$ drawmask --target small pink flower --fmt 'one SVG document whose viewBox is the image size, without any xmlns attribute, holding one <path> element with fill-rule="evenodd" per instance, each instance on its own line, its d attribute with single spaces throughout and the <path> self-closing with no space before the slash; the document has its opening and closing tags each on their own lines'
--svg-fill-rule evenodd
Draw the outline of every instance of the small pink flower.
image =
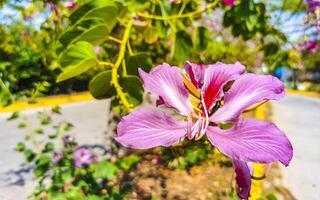
<svg viewBox="0 0 320 200">
<path fill-rule="evenodd" d="M 181 1 L 179 0 L 169 0 L 169 3 L 172 4 L 177 4 Z"/>
<path fill-rule="evenodd" d="M 61 160 L 63 156 L 61 152 L 54 152 L 53 157 L 54 161 L 57 162 Z"/>
<path fill-rule="evenodd" d="M 320 1 L 318 0 L 307 0 L 308 11 L 309 13 L 313 12 L 317 9 L 320 8 Z"/>
<path fill-rule="evenodd" d="M 75 152 L 73 154 L 73 158 L 75 162 L 75 166 L 78 168 L 84 166 L 84 165 L 88 165 L 93 163 L 96 162 L 96 156 L 89 150 L 85 148 L 80 148 Z"/>
<path fill-rule="evenodd" d="M 74 2 L 68 1 L 69 2 L 65 2 L 64 6 L 70 10 L 74 10 L 77 6 L 78 5 Z"/>
<path fill-rule="evenodd" d="M 313 54 L 317 52 L 319 46 L 318 45 L 318 41 L 316 40 L 309 40 L 305 42 L 302 45 L 302 49 L 303 49 L 308 52 Z"/>
<path fill-rule="evenodd" d="M 158 157 L 156 157 L 152 159 L 151 162 L 153 165 L 158 165 L 160 162 L 160 158 Z"/>
<path fill-rule="evenodd" d="M 97 44 L 94 48 L 94 53 L 95 51 L 96 55 L 101 55 L 102 51 L 101 53 L 101 47 L 98 45 Z"/>
<path fill-rule="evenodd" d="M 253 119 L 244 119 L 239 117 L 247 108 L 268 100 L 279 100 L 285 96 L 284 86 L 282 82 L 275 77 L 268 75 L 244 74 L 246 68 L 238 62 L 231 64 L 218 63 L 209 65 L 193 63 L 186 61 L 184 71 L 177 67 L 172 67 L 165 63 L 154 68 L 148 74 L 139 68 L 140 77 L 143 81 L 144 90 L 158 96 L 157 105 L 171 109 L 176 113 L 172 116 L 156 108 L 139 108 L 123 118 L 118 125 L 115 140 L 126 147 L 138 149 L 146 149 L 161 146 L 169 147 L 184 140 L 200 139 L 204 136 L 217 148 L 226 155 L 232 158 L 236 174 L 237 190 L 238 196 L 243 199 L 247 199 L 250 195 L 252 169 L 250 163 L 254 162 L 263 163 L 271 163 L 279 160 L 285 166 L 289 165 L 293 155 L 292 145 L 284 133 L 272 123 Z M 230 128 L 222 128 L 224 124 L 230 125 Z M 229 89 L 225 89 L 227 84 Z"/>
<path fill-rule="evenodd" d="M 226 6 L 235 6 L 236 4 L 235 0 L 222 0 L 222 3 Z"/>
</svg>

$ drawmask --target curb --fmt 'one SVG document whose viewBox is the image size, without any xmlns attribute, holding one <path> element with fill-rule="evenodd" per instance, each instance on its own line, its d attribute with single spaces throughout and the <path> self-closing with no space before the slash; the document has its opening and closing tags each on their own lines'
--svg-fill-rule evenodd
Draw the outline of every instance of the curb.
<svg viewBox="0 0 320 200">
<path fill-rule="evenodd" d="M 262 195 L 263 187 L 263 179 L 260 180 L 252 179 L 251 193 L 250 200 L 257 200 L 261 199 Z M 254 163 L 253 166 L 253 176 L 256 177 L 264 177 L 265 175 L 265 164 Z M 267 106 L 268 105 L 264 104 L 260 106 L 255 110 L 255 117 L 258 119 L 262 120 L 266 120 L 266 112 Z"/>
<path fill-rule="evenodd" d="M 314 97 L 320 98 L 320 93 L 307 91 L 303 91 L 290 89 L 286 89 L 286 92 L 289 94 L 294 94 L 303 96 Z"/>
<path fill-rule="evenodd" d="M 77 93 L 65 95 L 61 95 L 45 97 L 36 99 L 36 103 L 28 103 L 28 101 L 19 101 L 5 107 L 0 107 L 0 113 L 7 112 L 19 111 L 25 109 L 35 108 L 52 106 L 77 102 L 84 101 L 92 100 L 94 99 L 90 93 L 88 92 L 85 92 L 81 93 Z"/>
</svg>

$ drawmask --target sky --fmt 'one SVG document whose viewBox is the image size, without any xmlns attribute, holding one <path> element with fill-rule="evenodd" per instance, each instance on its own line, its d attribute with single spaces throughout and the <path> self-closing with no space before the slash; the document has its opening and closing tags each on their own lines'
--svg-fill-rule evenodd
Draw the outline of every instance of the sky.
<svg viewBox="0 0 320 200">
<path fill-rule="evenodd" d="M 312 28 L 305 31 L 305 27 L 303 24 L 305 18 L 305 14 L 303 13 L 292 16 L 289 12 L 281 12 L 273 12 L 271 16 L 271 20 L 272 24 L 276 24 L 276 27 L 288 36 L 291 43 L 293 43 L 300 39 L 305 35 L 311 35 L 310 32 L 315 32 L 315 27 L 313 30 Z M 5 24 L 10 24 L 14 20 L 18 19 L 20 17 L 19 12 L 7 5 L 4 5 L 0 11 L 0 23 Z M 39 13 L 32 17 L 32 24 L 38 31 L 41 25 L 50 14 L 50 9 L 48 8 L 45 13 Z M 15 5 L 28 7 L 31 3 L 27 1 L 20 2 L 14 2 Z"/>
</svg>

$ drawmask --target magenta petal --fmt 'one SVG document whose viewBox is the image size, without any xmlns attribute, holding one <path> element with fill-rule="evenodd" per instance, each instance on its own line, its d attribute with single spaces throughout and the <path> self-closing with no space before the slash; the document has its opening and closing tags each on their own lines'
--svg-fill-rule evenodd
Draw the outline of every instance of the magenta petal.
<svg viewBox="0 0 320 200">
<path fill-rule="evenodd" d="M 204 96 L 204 100 L 207 107 L 208 110 L 214 102 L 218 99 L 220 94 L 221 94 L 223 87 L 228 81 L 235 80 L 241 74 L 245 71 L 245 67 L 238 62 L 234 64 L 226 64 L 218 62 L 218 63 L 212 65 L 208 65 L 208 67 L 205 72 L 204 80 L 204 84 L 202 89 Z"/>
<path fill-rule="evenodd" d="M 240 119 L 235 126 L 229 129 L 223 130 L 217 127 L 209 127 L 207 131 L 207 136 L 210 142 L 215 146 L 219 148 L 221 152 L 232 158 L 237 160 L 241 160 L 247 162 L 270 163 L 275 161 L 279 161 L 286 166 L 287 166 L 292 158 L 293 154 L 292 146 L 290 142 L 283 132 L 279 129 L 272 123 L 258 120 L 254 119 Z"/>
<path fill-rule="evenodd" d="M 117 130 L 118 136 L 114 139 L 124 146 L 137 149 L 146 149 L 159 146 L 170 146 L 179 142 L 183 140 L 186 136 L 187 122 L 182 121 L 178 122 L 175 121 L 165 113 L 156 109 L 150 108 L 141 108 L 137 110 L 122 118 L 122 119 L 118 125 Z"/>
<path fill-rule="evenodd" d="M 278 100 L 285 96 L 284 86 L 282 82 L 278 79 L 270 75 L 245 74 L 240 76 L 234 83 L 231 87 L 230 90 L 225 93 L 224 98 L 224 105 L 220 108 L 210 117 L 210 121 L 218 123 L 220 122 L 235 121 L 245 109 L 252 105 L 256 104 L 265 100 Z"/>
<path fill-rule="evenodd" d="M 184 115 L 188 115 L 192 110 L 192 106 L 188 98 L 188 91 L 184 86 L 179 68 L 175 67 L 171 67 L 167 64 L 162 64 L 154 68 L 149 74 L 145 72 L 141 69 L 139 69 L 140 76 L 144 83 L 144 89 L 149 92 L 153 93 L 160 96 L 164 104 L 168 107 L 176 109 L 179 112 Z"/>
<path fill-rule="evenodd" d="M 251 180 L 252 170 L 248 163 L 238 160 L 233 160 L 233 164 L 236 174 L 236 190 L 238 195 L 240 199 L 248 199 L 250 195 L 251 185 Z"/>
<path fill-rule="evenodd" d="M 184 65 L 186 71 L 191 81 L 196 87 L 200 89 L 203 85 L 204 81 L 204 74 L 206 69 L 206 65 L 202 64 L 190 63 L 192 62 L 186 61 Z"/>
</svg>

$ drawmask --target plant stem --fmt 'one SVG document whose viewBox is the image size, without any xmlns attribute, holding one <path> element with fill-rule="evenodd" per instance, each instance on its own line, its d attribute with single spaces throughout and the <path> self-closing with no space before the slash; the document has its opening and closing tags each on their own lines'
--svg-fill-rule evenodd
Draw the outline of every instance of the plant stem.
<svg viewBox="0 0 320 200">
<path fill-rule="evenodd" d="M 122 40 L 118 56 L 113 68 L 112 69 L 112 83 L 114 86 L 120 99 L 120 100 L 127 111 L 131 111 L 131 106 L 128 101 L 126 97 L 124 92 L 123 92 L 118 80 L 118 69 L 121 64 L 123 59 L 124 59 L 126 48 L 127 41 L 129 40 L 130 32 L 132 25 L 133 19 L 131 18 L 126 26 Z"/>
<path fill-rule="evenodd" d="M 112 41 L 116 42 L 120 44 L 122 43 L 122 41 L 114 37 L 110 36 L 108 36 L 108 39 Z"/>
<path fill-rule="evenodd" d="M 169 20 L 181 18 L 185 18 L 192 17 L 201 13 L 211 8 L 215 7 L 220 0 L 215 0 L 215 1 L 209 4 L 206 8 L 198 10 L 188 13 L 183 14 L 179 14 L 168 16 L 164 16 L 154 15 L 142 13 L 138 13 L 139 16 L 146 18 L 160 20 Z"/>
<path fill-rule="evenodd" d="M 99 61 L 99 64 L 111 67 L 114 67 L 114 64 L 109 62 Z"/>
</svg>

